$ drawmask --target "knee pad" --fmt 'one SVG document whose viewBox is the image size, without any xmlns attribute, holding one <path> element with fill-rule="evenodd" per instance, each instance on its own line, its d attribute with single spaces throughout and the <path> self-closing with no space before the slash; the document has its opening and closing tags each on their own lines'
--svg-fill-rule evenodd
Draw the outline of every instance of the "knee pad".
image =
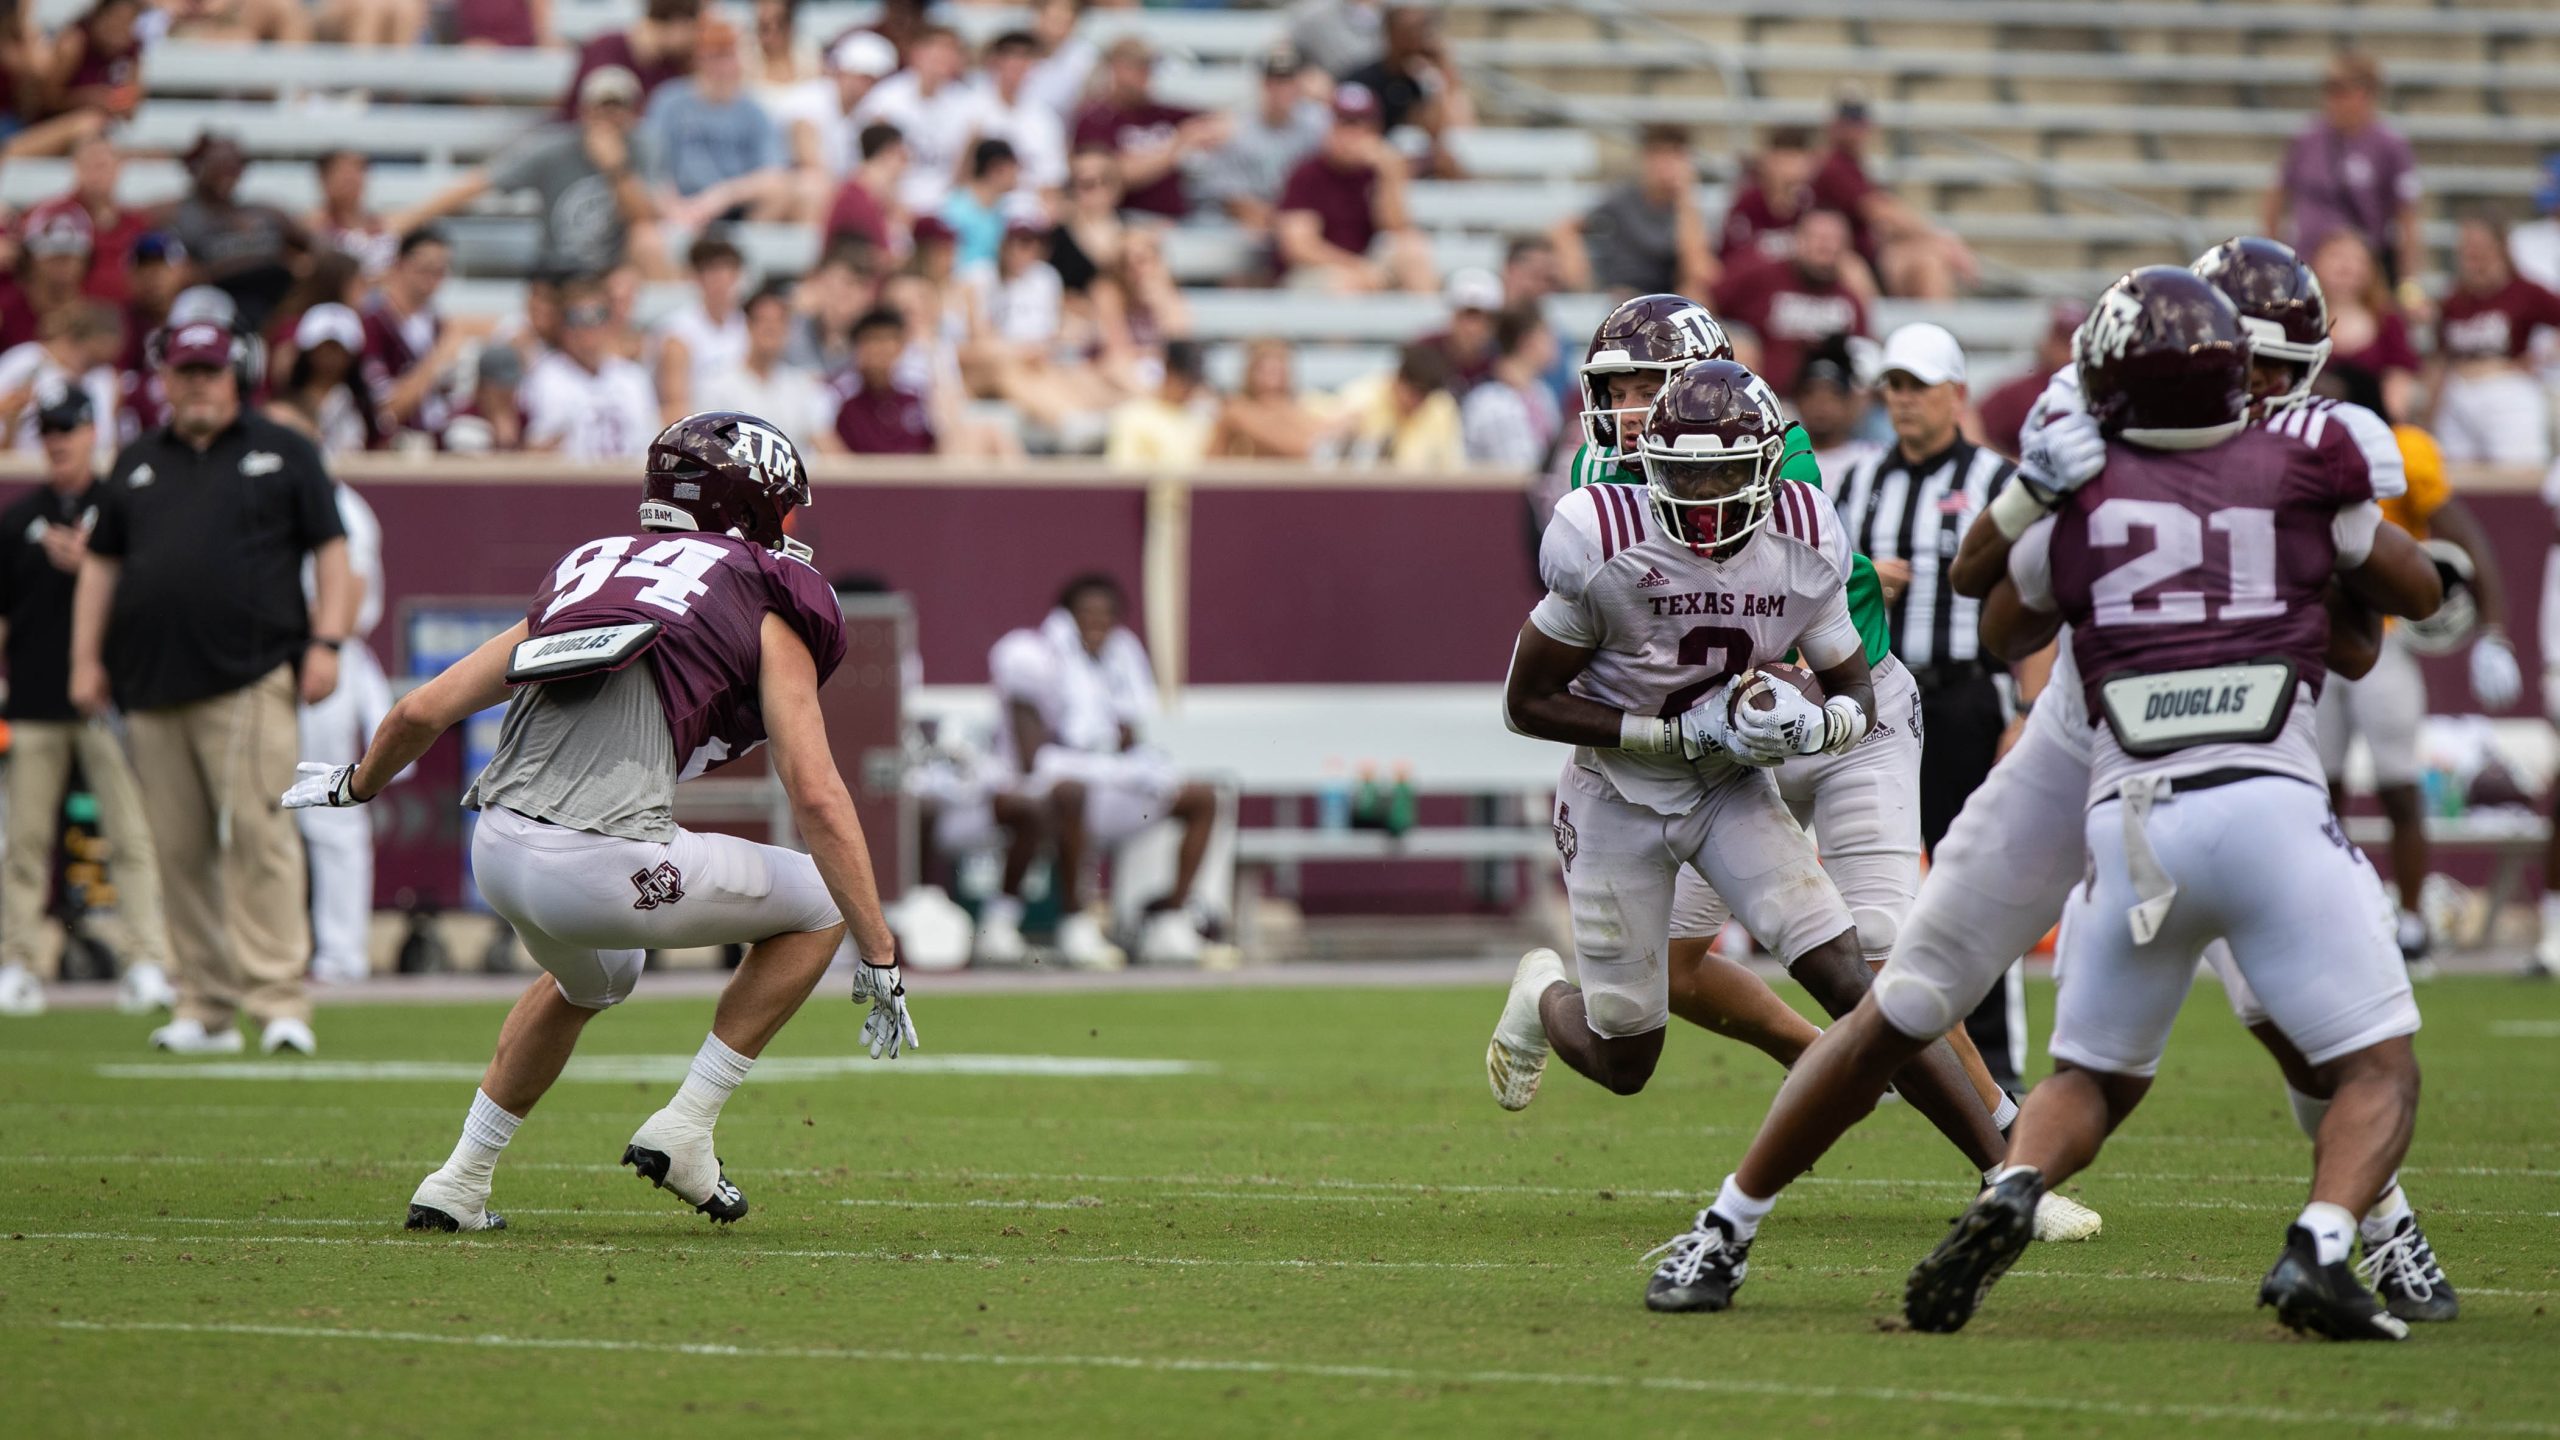
<svg viewBox="0 0 2560 1440">
<path fill-rule="evenodd" d="M 581 1009 L 602 1010 L 623 1002 L 633 993 L 644 969 L 645 949 L 597 951 L 597 974 L 593 985 L 582 984 L 575 990 L 556 972 L 552 978 L 564 1000 Z"/>
<path fill-rule="evenodd" d="M 1870 961 L 1889 956 L 1899 935 L 1899 917 L 1890 911 L 1874 907 L 1853 907 L 1850 913 L 1861 951 Z"/>
<path fill-rule="evenodd" d="M 1658 1022 L 1646 1012 L 1648 1007 L 1636 997 L 1613 990 L 1585 990 L 1583 995 L 1586 1018 L 1593 1032 L 1603 1038 L 1616 1039 L 1643 1033 L 1657 1026 Z"/>
<path fill-rule="evenodd" d="M 1947 1034 L 1972 1009 L 1970 1005 L 1959 1008 L 1944 990 L 1908 969 L 1889 964 L 1877 976 L 1871 991 L 1880 1013 L 1896 1030 L 1913 1039 L 1933 1040 Z"/>
</svg>

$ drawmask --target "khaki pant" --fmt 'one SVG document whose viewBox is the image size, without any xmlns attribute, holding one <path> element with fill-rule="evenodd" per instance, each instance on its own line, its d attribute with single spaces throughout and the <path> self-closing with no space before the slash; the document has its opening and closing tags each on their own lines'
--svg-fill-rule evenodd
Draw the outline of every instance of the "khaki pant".
<svg viewBox="0 0 2560 1440">
<path fill-rule="evenodd" d="M 105 726 L 92 722 L 17 721 L 11 727 L 5 864 L 0 864 L 0 962 L 38 970 L 52 947 L 42 944 L 49 929 L 46 916 L 58 823 L 73 758 L 77 759 L 98 802 L 121 930 L 121 957 L 126 964 L 168 965 L 169 955 L 158 865 L 134 776 L 121 745 Z"/>
<path fill-rule="evenodd" d="M 248 687 L 199 702 L 129 715 L 130 748 L 161 867 L 181 1017 L 193 1017 L 212 1030 L 229 1027 L 243 1009 L 257 1022 L 309 1018 L 310 1005 L 303 980 L 311 949 L 303 849 L 295 824 L 280 806 L 280 796 L 295 778 L 298 738 L 293 673 L 283 665 Z"/>
</svg>

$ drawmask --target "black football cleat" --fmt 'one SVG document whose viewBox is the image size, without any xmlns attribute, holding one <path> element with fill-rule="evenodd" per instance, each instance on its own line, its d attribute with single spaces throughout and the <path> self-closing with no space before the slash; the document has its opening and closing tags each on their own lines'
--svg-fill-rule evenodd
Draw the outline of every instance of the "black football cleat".
<svg viewBox="0 0 2560 1440">
<path fill-rule="evenodd" d="M 487 1211 L 486 1204 L 490 1191 L 486 1176 L 474 1180 L 440 1169 L 426 1177 L 414 1193 L 403 1222 L 405 1230 L 455 1233 L 505 1230 L 505 1216 Z"/>
<path fill-rule="evenodd" d="M 2378 1246 L 2368 1241 L 2357 1272 L 2370 1281 L 2392 1316 L 2411 1323 L 2443 1323 L 2459 1318 L 2459 1299 L 2412 1213 L 2399 1219 L 2390 1238 Z"/>
<path fill-rule="evenodd" d="M 2344 1260 L 2322 1265 L 2312 1233 L 2299 1224 L 2288 1227 L 2285 1251 L 2262 1282 L 2258 1305 L 2275 1307 L 2282 1322 L 2298 1333 L 2315 1334 L 2334 1340 L 2403 1340 L 2409 1334 L 2407 1323 L 2392 1314 L 2359 1283 Z"/>
<path fill-rule="evenodd" d="M 2019 1169 L 1983 1190 L 1955 1223 L 1950 1233 L 1913 1269 L 1906 1286 L 1904 1316 L 1915 1329 L 1937 1333 L 1954 1333 L 1968 1322 L 1993 1284 L 2014 1264 L 2034 1238 L 2036 1209 L 2046 1187 L 2039 1172 Z"/>
<path fill-rule="evenodd" d="M 1730 1308 L 1734 1294 L 1746 1278 L 1750 1239 L 1736 1239 L 1727 1221 L 1710 1210 L 1699 1211 L 1692 1229 L 1647 1254 L 1664 1257 L 1649 1281 L 1644 1302 L 1649 1310 L 1671 1313 L 1719 1312 Z"/>
<path fill-rule="evenodd" d="M 628 1145 L 619 1163 L 633 1167 L 639 1176 L 691 1203 L 693 1208 L 718 1223 L 731 1224 L 745 1217 L 750 1208 L 739 1189 L 730 1182 L 714 1156 L 715 1177 L 710 1181 L 707 1194 L 697 1202 L 668 1182 L 673 1163 L 668 1152 Z"/>
</svg>

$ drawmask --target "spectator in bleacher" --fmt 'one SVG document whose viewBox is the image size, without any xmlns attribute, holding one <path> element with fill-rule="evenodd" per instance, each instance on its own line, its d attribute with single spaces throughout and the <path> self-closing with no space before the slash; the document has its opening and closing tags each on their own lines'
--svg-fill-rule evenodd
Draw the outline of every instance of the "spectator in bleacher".
<svg viewBox="0 0 2560 1440">
<path fill-rule="evenodd" d="M 1264 336 L 1246 343 L 1241 383 L 1220 408 L 1207 451 L 1212 457 L 1304 459 L 1312 454 L 1323 424 L 1299 395 L 1293 374 L 1294 352 L 1288 341 Z"/>
<path fill-rule="evenodd" d="M 1070 158 L 1065 209 L 1053 233 L 1050 260 L 1070 296 L 1086 296 L 1098 275 L 1117 264 L 1126 227 L 1119 214 L 1121 190 L 1117 157 L 1108 147 L 1079 145 Z"/>
<path fill-rule="evenodd" d="M 113 143 L 101 135 L 84 138 L 72 150 L 74 184 L 70 191 L 30 208 L 21 219 L 21 232 L 31 233 L 45 227 L 54 215 L 77 210 L 92 242 L 82 288 L 89 296 L 121 305 L 128 297 L 127 268 L 134 243 L 151 228 L 146 213 L 121 206 L 115 197 L 120 176 L 120 160 Z"/>
<path fill-rule="evenodd" d="M 1160 383 L 1151 391 L 1124 400 L 1110 411 L 1103 459 L 1116 468 L 1151 471 L 1179 469 L 1196 465 L 1208 450 L 1216 394 L 1206 385 L 1204 355 L 1196 341 L 1178 340 L 1165 345 Z"/>
<path fill-rule="evenodd" d="M 468 400 L 454 412 L 438 439 L 440 448 L 450 453 L 476 455 L 520 452 L 525 445 L 524 420 L 517 398 L 525 370 L 519 352 L 509 345 L 491 344 L 483 347 L 478 357 Z"/>
<path fill-rule="evenodd" d="M 574 123 L 541 127 L 476 171 L 391 221 L 392 230 L 402 233 L 461 210 L 486 193 L 531 190 L 537 194 L 540 235 L 534 268 L 556 274 L 600 274 L 630 255 L 652 276 L 667 273 L 668 265 L 656 226 L 657 208 L 643 177 L 645 141 L 638 135 L 640 86 L 629 70 L 606 65 L 582 79 L 579 117 Z"/>
<path fill-rule="evenodd" d="M 1910 298 L 1950 299 L 1977 277 L 1977 258 L 1958 236 L 1934 224 L 1890 190 L 1873 183 L 1866 174 L 1862 154 L 1875 129 L 1864 94 L 1851 90 L 1839 96 L 1828 132 L 1829 146 L 1809 182 L 1816 206 L 1840 211 L 1850 221 L 1852 245 L 1886 294 Z"/>
<path fill-rule="evenodd" d="M 639 321 L 639 307 L 646 283 L 638 269 L 627 261 L 608 270 L 601 279 L 608 310 L 608 347 L 613 353 L 636 362 L 644 361 L 651 349 L 650 332 Z"/>
<path fill-rule="evenodd" d="M 2379 393 L 2378 411 L 2395 424 L 2413 423 L 2418 409 L 2419 378 L 2424 366 L 2410 335 L 2409 326 L 2367 243 L 2359 233 L 2342 229 L 2333 232 L 2308 259 L 2330 307 L 2332 349 L 2327 369 L 2354 372 L 2371 380 Z"/>
<path fill-rule="evenodd" d="M 817 45 L 800 37 L 797 24 L 799 0 L 754 0 L 748 89 L 761 102 L 770 104 L 782 93 L 795 90 L 819 78 L 820 58 Z M 895 69 L 894 60 L 878 73 L 883 77 Z M 777 124 L 788 124 L 781 115 L 776 114 Z"/>
<path fill-rule="evenodd" d="M 1448 389 L 1448 366 L 1438 351 L 1413 343 L 1401 349 L 1395 370 L 1355 381 L 1339 392 L 1339 415 L 1327 428 L 1326 438 L 1340 459 L 1354 465 L 1372 465 L 1399 470 L 1434 472 L 1460 468 L 1466 461 L 1460 408 Z"/>
<path fill-rule="evenodd" d="M 291 45 L 307 43 L 313 36 L 312 18 L 298 0 L 163 0 L 169 16 L 167 34 L 177 39 L 241 41 Z"/>
<path fill-rule="evenodd" d="M 314 163 L 320 187 L 320 203 L 301 223 L 316 240 L 356 259 L 366 277 L 378 276 L 389 267 L 398 250 L 399 239 L 364 202 L 371 160 L 363 151 L 342 148 L 325 151 Z"/>
<path fill-rule="evenodd" d="M 2409 290 L 2402 302 L 2416 309 L 2414 283 L 2425 262 L 2419 205 L 2424 189 L 2411 145 L 2378 114 L 2383 85 L 2380 68 L 2370 56 L 2349 53 L 2333 58 L 2321 88 L 2321 112 L 2290 142 L 2276 180 L 2263 198 L 2263 232 L 2289 241 L 2299 253 L 2312 254 L 2331 232 L 2345 228 L 2362 235 L 2383 264 L 2386 276 Z"/>
<path fill-rule="evenodd" d="M 722 221 L 790 219 L 796 198 L 790 182 L 789 155 L 781 131 L 767 111 L 744 92 L 745 73 L 735 27 L 715 18 L 699 26 L 700 43 L 693 75 L 672 81 L 650 99 L 640 128 L 651 179 L 658 192 L 658 210 L 680 229 L 696 229 Z"/>
<path fill-rule="evenodd" d="M 1499 354 L 1489 379 L 1466 392 L 1460 406 L 1466 457 L 1471 464 L 1533 472 L 1542 471 L 1563 425 L 1560 406 L 1544 378 L 1556 359 L 1557 342 L 1539 310 L 1532 305 L 1504 310 L 1495 327 Z"/>
<path fill-rule="evenodd" d="M 1809 350 L 1794 379 L 1789 396 L 1812 449 L 1825 491 L 1838 494 L 1852 468 L 1881 450 L 1882 446 L 1862 435 L 1871 400 L 1870 390 L 1860 380 L 1857 361 L 1846 336 L 1833 336 Z M 2049 378 L 2049 370 L 2035 375 L 2039 385 Z"/>
<path fill-rule="evenodd" d="M 876 301 L 876 285 L 871 266 L 878 251 L 859 242 L 831 240 L 815 266 L 804 276 L 794 292 L 794 317 L 787 361 L 823 377 L 834 375 L 852 364 L 852 326 Z"/>
<path fill-rule="evenodd" d="M 2495 221 L 2475 215 L 2461 222 L 2455 248 L 2454 283 L 2440 307 L 2432 421 L 2424 427 L 2434 432 L 2447 463 L 2482 462 L 2540 468 L 2552 459 L 2550 398 L 2527 361 L 2536 329 L 2560 326 L 2560 295 L 2516 275 L 2508 258 L 2503 233 Z"/>
<path fill-rule="evenodd" d="M 42 318 L 80 299 L 94 246 L 86 211 L 72 207 L 32 217 L 34 222 L 15 236 L 21 271 L 0 294 L 0 349 L 34 341 Z"/>
<path fill-rule="evenodd" d="M 1152 94 L 1153 50 L 1142 37 L 1124 34 L 1104 51 L 1102 88 L 1076 116 L 1071 136 L 1076 147 L 1105 146 L 1118 155 L 1123 208 L 1178 219 L 1190 213 L 1183 172 L 1187 160 L 1212 153 L 1225 143 L 1231 130 L 1226 116 L 1164 103 Z"/>
<path fill-rule="evenodd" d="M 456 45 L 513 48 L 550 48 L 557 42 L 551 21 L 552 0 L 453 0 L 450 23 Z"/>
<path fill-rule="evenodd" d="M 236 194 L 247 163 L 239 142 L 218 132 L 201 135 L 186 155 L 191 190 L 168 214 L 167 227 L 186 248 L 197 283 L 210 284 L 230 294 L 238 305 L 243 328 L 255 332 L 292 284 L 297 264 L 312 253 L 311 239 L 293 219 L 274 207 L 240 201 Z"/>
<path fill-rule="evenodd" d="M 1654 292 L 1704 296 L 1720 275 L 1709 247 L 1707 222 L 1696 199 L 1697 175 L 1687 130 L 1677 126 L 1650 125 L 1640 133 L 1637 175 L 1609 192 L 1586 214 L 1558 222 L 1550 232 L 1566 287 L 1576 291 L 1598 289 L 1620 297 Z"/>
<path fill-rule="evenodd" d="M 805 455 L 843 453 L 834 426 L 838 403 L 815 373 L 789 363 L 786 354 L 792 339 L 792 295 L 787 284 L 769 281 L 745 301 L 746 343 L 733 362 L 707 375 L 698 388 L 696 403 L 704 410 L 733 410 L 761 416 L 782 430 Z"/>
<path fill-rule="evenodd" d="M 132 375 L 147 369 L 143 356 L 147 338 L 165 322 L 171 305 L 183 284 L 185 268 L 182 248 L 167 234 L 150 230 L 133 242 L 125 269 L 126 297 L 123 306 L 123 339 L 118 366 L 130 382 Z"/>
<path fill-rule="evenodd" d="M 294 327 L 292 360 L 284 380 L 266 406 L 267 417 L 298 430 L 333 457 L 377 447 L 383 434 L 369 385 L 365 385 L 358 367 L 364 339 L 363 325 L 354 310 L 332 301 L 305 310 Z"/>
<path fill-rule="evenodd" d="M 1285 45 L 1266 53 L 1260 64 L 1261 79 L 1257 104 L 1236 117 L 1233 137 L 1198 167 L 1193 178 L 1202 198 L 1219 206 L 1234 222 L 1266 238 L 1272 227 L 1276 203 L 1291 173 L 1319 147 L 1332 122 L 1326 104 L 1310 92 L 1305 65 L 1295 49 Z"/>
<path fill-rule="evenodd" d="M 859 138 L 860 161 L 837 188 L 825 213 L 824 242 L 829 249 L 850 240 L 866 245 L 875 256 L 890 256 L 903 245 L 912 222 L 900 201 L 901 181 L 910 161 L 909 149 L 895 126 L 876 121 L 862 128 Z"/>
<path fill-rule="evenodd" d="M 442 232 L 431 226 L 413 230 L 401 238 L 395 259 L 358 308 L 364 334 L 359 366 L 387 439 L 409 430 L 435 439 L 451 416 L 444 382 L 462 356 L 466 335 L 458 328 L 447 326 L 436 307 L 436 298 L 451 269 L 451 250 Z"/>
<path fill-rule="evenodd" d="M 1384 22 L 1385 49 L 1376 61 L 1352 71 L 1344 80 L 1366 86 L 1378 97 L 1385 129 L 1391 133 L 1411 126 L 1427 139 L 1427 153 L 1417 168 L 1426 176 L 1458 179 L 1464 171 L 1448 147 L 1449 137 L 1476 124 L 1472 103 L 1441 37 L 1437 10 L 1416 4 L 1402 4 L 1387 9 Z"/>
<path fill-rule="evenodd" d="M 1037 64 L 1039 41 L 1028 31 L 1007 31 L 990 40 L 983 53 L 982 72 L 977 81 L 978 101 L 977 133 L 980 139 L 1001 139 L 1009 145 L 1020 163 L 1019 190 L 1054 210 L 1066 178 L 1067 145 L 1065 125 L 1060 116 L 1030 89 L 1030 80 Z"/>
<path fill-rule="evenodd" d="M 1378 59 L 1386 49 L 1384 10 L 1381 0 L 1302 0 L 1290 8 L 1288 35 L 1293 46 L 1323 73 L 1341 79 Z"/>
<path fill-rule="evenodd" d="M 695 411 L 719 408 L 700 400 L 701 388 L 715 375 L 737 368 L 750 344 L 748 319 L 740 300 L 745 272 L 744 256 L 734 243 L 713 234 L 694 241 L 686 260 L 692 293 L 681 305 L 655 323 L 649 333 L 660 409 L 669 422 Z"/>
<path fill-rule="evenodd" d="M 1056 115 L 1064 126 L 1081 102 L 1090 75 L 1099 62 L 1099 49 L 1077 29 L 1085 0 L 1033 0 L 1029 30 L 1035 41 L 1035 61 L 1025 82 L 1025 98 Z"/>
<path fill-rule="evenodd" d="M 2065 299 L 2052 304 L 2045 329 L 2038 335 L 2027 370 L 1978 397 L 1975 403 L 1975 429 L 1982 445 L 2014 461 L 2018 458 L 2020 434 L 2030 411 L 2054 373 L 2072 362 L 2074 335 L 2089 311 L 2086 303 Z"/>
<path fill-rule="evenodd" d="M 931 454 L 937 449 L 934 421 L 924 391 L 897 375 L 900 358 L 907 345 L 908 321 L 894 310 L 879 307 L 865 314 L 853 325 L 853 362 L 833 383 L 837 406 L 833 428 L 846 450 L 854 454 Z"/>
<path fill-rule="evenodd" d="M 783 131 L 801 204 L 807 214 L 823 219 L 840 182 L 860 159 L 859 137 L 863 128 L 853 118 L 872 88 L 895 70 L 895 51 L 885 39 L 869 31 L 858 31 L 841 38 L 828 53 L 822 75 L 761 97 L 764 105 Z"/>
<path fill-rule="evenodd" d="M 1762 261 L 1784 259 L 1791 244 L 1793 224 L 1804 211 L 1817 205 L 1813 183 L 1816 166 L 1809 128 L 1789 126 L 1769 130 L 1747 162 L 1746 175 L 1734 189 L 1716 241 L 1716 255 L 1722 267 L 1750 266 Z"/>
<path fill-rule="evenodd" d="M 302 315 L 319 304 L 334 303 L 351 309 L 361 304 L 367 288 L 356 259 L 341 252 L 330 250 L 315 255 L 282 299 L 267 316 L 258 333 L 266 348 L 265 384 L 280 387 L 296 353 L 295 329 Z"/>
<path fill-rule="evenodd" d="M 75 391 L 86 394 L 98 423 L 95 434 L 101 466 L 113 458 L 117 433 L 115 419 L 120 387 L 115 365 L 121 348 L 120 316 L 106 302 L 77 297 L 43 316 L 39 339 L 0 352 L 0 428 L 8 432 L 10 448 L 30 455 L 43 450 L 38 414 Z"/>
<path fill-rule="evenodd" d="M 1507 297 L 1499 279 L 1490 272 L 1476 267 L 1453 272 L 1441 291 L 1451 313 L 1447 328 L 1420 341 L 1440 351 L 1449 366 L 1451 392 L 1462 398 L 1492 375 L 1503 350 L 1498 335 L 1499 317 L 1506 308 Z"/>
<path fill-rule="evenodd" d="M 1064 291 L 1054 268 L 1045 259 L 1050 239 L 1050 228 L 1032 215 L 1017 215 L 1006 224 L 994 263 L 962 274 L 962 282 L 974 299 L 972 338 L 991 341 L 1023 353 L 1045 355 L 1058 340 L 1063 320 Z"/>
<path fill-rule="evenodd" d="M 357 47 L 386 47 L 415 45 L 426 31 L 427 0 L 322 0 L 315 32 L 320 39 Z"/>
<path fill-rule="evenodd" d="M 36 126 L 18 136 L 10 145 L 13 154 L 58 154 L 83 135 L 98 133 L 106 123 L 130 120 L 141 101 L 142 42 L 137 27 L 144 10 L 140 0 L 97 0 L 80 19 L 57 34 L 52 45 L 43 92 L 42 116 L 53 124 Z"/>
<path fill-rule="evenodd" d="M 1852 258 L 1847 220 L 1837 212 L 1817 209 L 1805 212 L 1796 222 L 1789 257 L 1728 272 L 1712 293 L 1713 308 L 1720 317 L 1727 315 L 1757 335 L 1760 346 L 1758 373 L 1792 377 L 1801 365 L 1807 349 L 1830 336 L 1867 334 L 1866 304 L 1848 284 L 1843 269 Z"/>
<path fill-rule="evenodd" d="M 1538 303 L 1563 289 L 1556 246 L 1550 236 L 1529 232 L 1513 236 L 1507 241 L 1500 278 L 1504 303 L 1510 306 Z"/>
<path fill-rule="evenodd" d="M 641 17 L 626 30 L 605 32 L 592 38 L 580 47 L 571 78 L 558 107 L 558 119 L 581 120 L 591 103 L 586 88 L 589 75 L 600 70 L 621 70 L 635 81 L 631 101 L 636 115 L 659 87 L 689 73 L 695 61 L 701 20 L 702 0 L 647 0 Z"/>
<path fill-rule="evenodd" d="M 523 387 L 526 450 L 554 453 L 572 462 L 598 462 L 640 458 L 662 425 L 651 379 L 643 366 L 612 351 L 612 311 L 600 280 L 581 276 L 561 285 L 560 344 L 531 367 Z"/>
<path fill-rule="evenodd" d="M 856 110 L 855 119 L 865 125 L 879 120 L 894 125 L 907 144 L 910 159 L 900 182 L 899 198 L 907 210 L 920 215 L 935 212 L 952 185 L 978 123 L 979 93 L 962 78 L 967 54 L 956 32 L 937 25 L 924 28 L 904 51 L 905 68 L 876 84 Z"/>
<path fill-rule="evenodd" d="M 1376 98 L 1363 86 L 1345 82 L 1333 93 L 1333 123 L 1319 149 L 1293 172 L 1280 197 L 1275 234 L 1277 253 L 1287 284 L 1343 293 L 1433 289 L 1433 262 L 1428 242 L 1410 221 L 1408 163 L 1384 138 Z"/>
<path fill-rule="evenodd" d="M 872 22 L 863 28 L 890 41 L 897 52 L 902 66 L 913 66 L 915 51 L 934 27 L 928 14 L 935 0 L 883 0 Z"/>
<path fill-rule="evenodd" d="M 939 214 L 954 233 L 956 244 L 955 266 L 962 271 L 993 266 L 1005 230 L 1008 200 L 1017 184 L 1022 169 L 1008 141 L 984 137 L 972 145 L 966 181 L 948 194 Z"/>
<path fill-rule="evenodd" d="M 1087 446 L 1103 437 L 1092 422 L 1130 393 L 1102 361 L 1115 347 L 1098 339 L 1089 307 L 1070 334 L 1062 283 L 1045 257 L 1051 240 L 1048 228 L 1025 216 L 1008 224 L 995 266 L 964 276 L 969 302 L 968 341 L 961 354 L 962 371 L 974 394 L 1004 399 L 1030 424 L 1046 430 L 1061 450 Z"/>
</svg>

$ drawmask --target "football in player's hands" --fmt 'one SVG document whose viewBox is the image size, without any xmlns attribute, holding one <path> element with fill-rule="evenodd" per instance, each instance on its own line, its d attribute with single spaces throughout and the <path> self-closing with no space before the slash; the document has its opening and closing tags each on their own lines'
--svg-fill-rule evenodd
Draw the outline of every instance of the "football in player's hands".
<svg viewBox="0 0 2560 1440">
<path fill-rule="evenodd" d="M 1733 717 L 1737 719 L 1744 709 L 1765 713 L 1777 708 L 1778 700 L 1772 684 L 1790 685 L 1812 704 L 1818 707 L 1824 703 L 1825 696 L 1815 675 L 1803 666 L 1782 662 L 1758 668 L 1755 674 L 1734 690 Z"/>
</svg>

